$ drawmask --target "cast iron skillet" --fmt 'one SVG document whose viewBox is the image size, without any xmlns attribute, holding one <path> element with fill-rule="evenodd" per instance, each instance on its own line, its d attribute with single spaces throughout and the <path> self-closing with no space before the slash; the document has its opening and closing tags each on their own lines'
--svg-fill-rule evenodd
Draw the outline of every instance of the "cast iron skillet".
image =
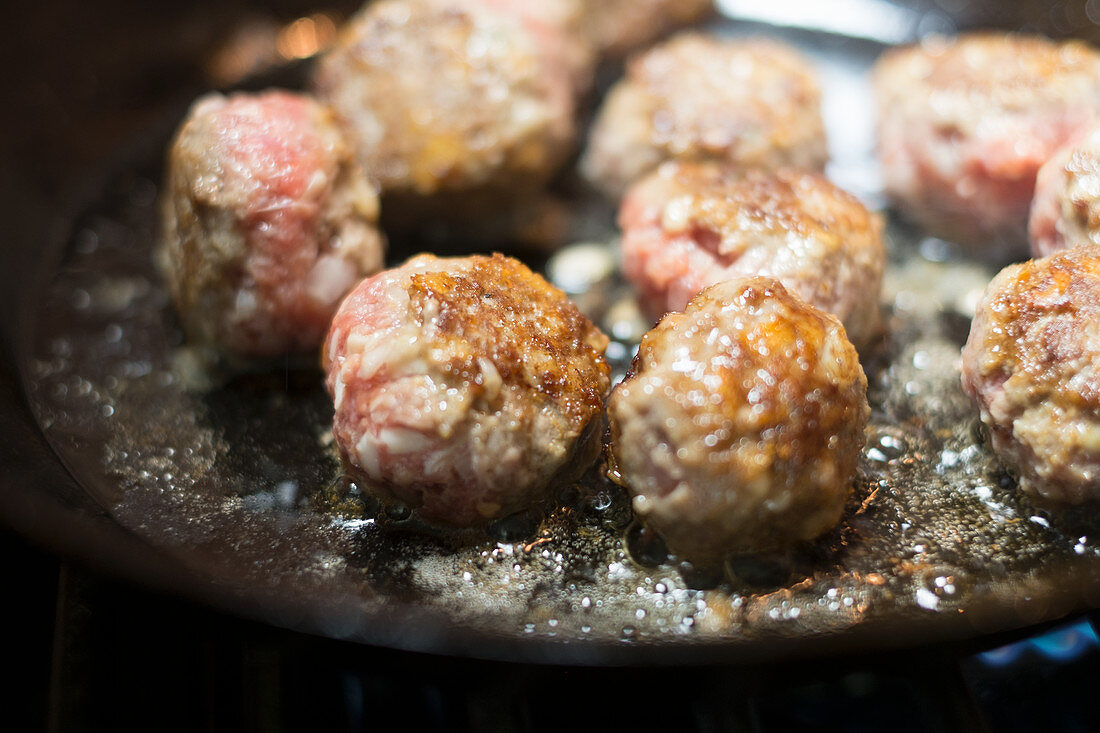
<svg viewBox="0 0 1100 733">
<path fill-rule="evenodd" d="M 581 482 L 562 491 L 554 508 L 502 521 L 485 533 L 429 533 L 412 517 L 382 513 L 343 480 L 326 429 L 332 412 L 315 371 L 288 367 L 227 378 L 194 368 L 153 265 L 154 207 L 166 130 L 140 145 L 97 181 L 34 260 L 35 278 L 13 271 L 3 273 L 8 286 L 31 281 L 34 298 L 22 300 L 16 319 L 4 324 L 14 352 L 5 358 L 0 418 L 5 453 L 1 516 L 12 527 L 129 578 L 277 625 L 387 647 L 532 662 L 593 663 L 730 662 L 878 649 L 973 637 L 1062 617 L 1100 605 L 1100 527 L 1089 511 L 1052 512 L 1030 505 L 986 449 L 971 408 L 960 391 L 954 365 L 974 299 L 994 270 L 959 258 L 949 245 L 891 223 L 891 272 L 882 301 L 890 332 L 863 357 L 871 383 L 872 421 L 856 487 L 842 525 L 814 544 L 780 557 L 737 556 L 718 569 L 676 564 L 653 536 L 633 520 L 626 497 L 594 467 Z M 882 47 L 873 40 L 793 30 L 785 35 L 819 60 L 833 106 L 834 178 L 874 203 L 877 191 L 868 153 L 869 119 L 860 90 L 862 73 Z M 621 315 L 627 292 L 613 273 L 577 296 L 595 319 L 618 336 L 611 353 L 619 374 L 627 365 L 634 339 Z M 609 240 L 612 210 L 566 185 L 577 210 L 576 237 Z M 415 245 L 395 241 L 390 260 L 401 261 Z M 722 23 L 722 32 L 758 31 L 760 27 Z M 602 257 L 597 247 L 586 249 L 590 263 Z"/>
</svg>

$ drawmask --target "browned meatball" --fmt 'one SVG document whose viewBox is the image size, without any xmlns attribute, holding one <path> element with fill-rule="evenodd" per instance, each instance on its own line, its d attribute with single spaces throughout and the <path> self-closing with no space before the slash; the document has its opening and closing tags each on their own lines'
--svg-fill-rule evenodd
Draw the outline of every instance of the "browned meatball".
<svg viewBox="0 0 1100 733">
<path fill-rule="evenodd" d="M 497 0 L 462 3 L 451 0 L 383 0 L 366 5 L 342 31 L 336 47 L 321 60 L 314 81 L 319 95 L 330 103 L 345 124 L 365 170 L 381 185 L 387 225 L 410 227 L 437 220 L 453 223 L 475 223 L 507 204 L 534 196 L 571 152 L 575 134 L 573 115 L 582 60 L 574 60 L 574 42 L 549 12 Z"/>
<path fill-rule="evenodd" d="M 989 427 L 993 448 L 1008 467 L 1018 474 L 1021 488 L 1031 495 L 1056 502 L 1077 504 L 1100 499 L 1100 250 L 1090 246 L 1072 249 L 1003 269 L 989 285 L 972 325 L 970 335 L 962 355 L 962 385 L 979 406 L 982 421 Z"/>
<path fill-rule="evenodd" d="M 585 4 L 585 11 L 587 30 L 601 53 L 613 57 L 620 57 L 649 43 L 673 29 L 699 21 L 714 11 L 714 0 L 589 0 Z"/>
<path fill-rule="evenodd" d="M 995 259 L 1022 254 L 1026 249 L 1027 217 L 1038 169 L 1052 154 L 1090 124 L 1100 110 L 1100 54 L 1082 42 L 1055 42 L 1039 37 L 984 33 L 952 38 L 933 38 L 920 45 L 887 52 L 875 66 L 874 83 L 878 106 L 878 147 L 887 191 L 901 211 L 937 235 L 957 241 Z"/>
<path fill-rule="evenodd" d="M 683 313 L 671 313 L 644 337 L 631 374 L 614 391 L 608 403 L 614 471 L 634 496 L 634 509 L 664 536 L 672 552 L 694 559 L 715 557 L 730 551 L 773 549 L 816 537 L 837 523 L 849 494 L 869 412 L 866 396 L 867 382 L 854 349 L 837 319 L 789 294 L 779 282 L 765 277 L 718 283 L 699 294 Z"/>
<path fill-rule="evenodd" d="M 312 353 L 319 347 L 341 298 L 365 275 L 377 271 L 382 265 L 383 241 L 375 225 L 378 213 L 376 191 L 363 175 L 328 109 L 305 97 L 283 92 L 257 94 L 209 95 L 196 101 L 169 150 L 162 208 L 162 235 L 169 287 L 187 334 L 195 341 L 239 359 L 264 359 L 287 353 Z"/>
<path fill-rule="evenodd" d="M 853 343 L 866 344 L 878 325 L 878 301 L 885 260 L 881 220 L 853 197 L 835 186 L 819 174 L 791 169 L 743 172 L 725 165 L 670 162 L 632 187 L 624 198 L 620 211 L 622 269 L 638 289 L 645 307 L 655 318 L 668 311 L 683 310 L 690 299 L 707 286 L 725 280 L 756 275 L 774 276 L 797 296 L 840 317 Z"/>
<path fill-rule="evenodd" d="M 585 469 L 598 453 L 603 401 L 609 388 L 609 368 L 602 355 L 608 339 L 558 290 L 517 261 L 500 255 L 445 259 L 424 254 L 364 281 L 348 296 L 334 320 L 325 348 L 327 386 L 335 401 L 334 436 L 349 474 L 385 502 L 403 502 L 430 522 L 454 526 L 479 525 L 530 506 L 545 497 L 556 481 L 569 479 Z"/>
<path fill-rule="evenodd" d="M 630 60 L 625 77 L 611 89 L 599 112 L 581 166 L 586 177 L 613 197 L 665 160 L 716 160 L 743 167 L 777 168 L 783 165 L 821 170 L 828 156 L 820 107 L 820 88 L 808 61 L 790 47 L 770 39 L 726 40 L 695 33 L 684 33 Z"/>
<path fill-rule="evenodd" d="M 1029 234 L 1032 253 L 1036 256 L 1046 256 L 1064 248 L 1085 244 L 1100 245 L 1100 127 L 1092 126 L 1081 140 L 1077 140 L 1058 151 L 1039 171 L 1029 219 Z"/>
</svg>

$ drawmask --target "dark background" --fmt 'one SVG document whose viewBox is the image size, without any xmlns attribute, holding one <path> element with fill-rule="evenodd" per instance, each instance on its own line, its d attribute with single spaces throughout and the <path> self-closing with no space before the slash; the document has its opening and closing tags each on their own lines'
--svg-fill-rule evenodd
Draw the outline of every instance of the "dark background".
<svg viewBox="0 0 1100 733">
<path fill-rule="evenodd" d="M 211 58 L 233 41 L 241 27 L 268 28 L 318 9 L 308 2 L 253 2 L 204 0 L 176 4 L 123 0 L 103 2 L 53 0 L 37 3 L 8 3 L 2 12 L 0 142 L 0 268 L 30 273 L 29 263 L 53 235 L 59 217 L 121 150 L 171 121 L 171 116 L 201 92 L 230 80 L 212 68 Z M 0 515 L 0 553 L 5 571 L 2 615 L 11 640 L 0 655 L 0 666 L 15 677 L 0 688 L 0 708 L 7 720 L 24 721 L 30 730 L 47 726 L 59 593 L 77 596 L 100 583 L 109 599 L 89 598 L 71 605 L 91 609 L 99 599 L 112 611 L 67 624 L 98 639 L 98 652 L 112 654 L 112 668 L 93 672 L 116 686 L 131 682 L 127 696 L 136 695 L 135 710 L 146 711 L 163 703 L 174 685 L 177 704 L 192 691 L 171 675 L 172 667 L 193 667 L 200 653 L 209 654 L 234 623 L 211 612 L 106 580 L 79 562 L 69 564 L 72 548 L 63 536 L 45 536 L 35 521 L 42 507 L 8 504 Z M 0 388 L 10 404 L 18 403 L 16 375 L 10 370 L 15 303 L 34 296 L 32 279 L 16 279 L 23 287 L 0 291 L 0 315 L 5 325 L 0 342 Z M 1 491 L 19 492 L 21 473 L 34 457 L 10 454 L 10 446 L 0 445 Z M 152 664 L 118 645 L 134 643 L 111 634 L 146 633 L 162 659 L 177 658 L 181 664 Z M 161 674 L 165 695 L 148 696 L 155 675 Z M 326 3 L 346 13 L 355 3 Z M 54 710 L 54 728 L 64 722 Z M 141 689 L 150 700 L 140 704 Z M 119 689 L 111 702 L 123 697 Z"/>
</svg>

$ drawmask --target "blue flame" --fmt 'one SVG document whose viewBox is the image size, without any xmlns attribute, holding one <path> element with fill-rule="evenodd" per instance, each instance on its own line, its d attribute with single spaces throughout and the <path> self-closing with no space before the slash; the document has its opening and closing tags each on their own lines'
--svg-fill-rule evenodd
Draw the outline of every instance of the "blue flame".
<svg viewBox="0 0 1100 733">
<path fill-rule="evenodd" d="M 977 658 L 982 662 L 993 667 L 1002 667 L 1014 664 L 1023 654 L 1035 653 L 1047 660 L 1059 662 L 1070 662 L 1097 648 L 1100 648 L 1100 638 L 1093 627 L 1086 618 L 1025 640 L 1006 645 L 978 654 Z"/>
</svg>

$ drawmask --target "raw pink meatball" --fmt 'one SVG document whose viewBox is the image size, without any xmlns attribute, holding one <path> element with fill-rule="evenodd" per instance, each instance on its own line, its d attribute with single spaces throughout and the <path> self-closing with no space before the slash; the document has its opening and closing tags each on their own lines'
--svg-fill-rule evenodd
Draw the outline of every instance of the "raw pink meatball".
<svg viewBox="0 0 1100 733">
<path fill-rule="evenodd" d="M 816 537 L 839 522 L 855 475 L 869 409 L 866 397 L 867 383 L 856 352 L 837 319 L 789 294 L 778 281 L 766 277 L 722 282 L 700 293 L 683 313 L 671 313 L 643 338 L 630 375 L 616 387 L 608 403 L 613 475 L 631 491 L 636 512 L 663 536 L 672 552 L 691 558 L 708 558 L 735 551 L 776 549 Z"/>
<path fill-rule="evenodd" d="M 310 353 L 319 347 L 341 298 L 365 275 L 377 271 L 383 263 L 383 240 L 377 228 L 378 204 L 375 190 L 362 173 L 328 109 L 303 96 L 273 90 L 262 94 L 208 95 L 195 102 L 169 150 L 162 208 L 162 237 L 170 289 L 185 330 L 194 342 L 211 345 L 234 359 L 264 359 L 287 353 Z"/>
<path fill-rule="evenodd" d="M 1092 245 L 1100 244 L 1100 127 L 1092 127 L 1083 138 L 1061 149 L 1039 170 L 1029 223 L 1030 243 L 1034 256 L 1045 256 L 1064 248 L 1084 244 Z"/>
<path fill-rule="evenodd" d="M 561 0 L 544 5 L 490 0 L 463 3 L 455 0 L 382 0 L 367 4 L 344 28 L 335 48 L 320 61 L 314 80 L 317 93 L 332 105 L 349 134 L 364 169 L 380 184 L 388 226 L 417 229 L 427 222 L 476 223 L 510 205 L 535 197 L 571 153 L 575 137 L 574 114 L 579 85 L 590 71 L 591 50 L 566 33 L 572 5 Z"/>
<path fill-rule="evenodd" d="M 1056 151 L 1093 122 L 1100 111 L 1100 55 L 1085 43 L 1006 34 L 980 33 L 954 38 L 933 38 L 920 45 L 886 52 L 874 68 L 874 84 L 878 105 L 878 148 L 887 190 L 900 210 L 932 233 L 961 243 L 994 259 L 1020 255 L 1025 251 L 1028 212 L 1039 168 Z"/>
<path fill-rule="evenodd" d="M 609 368 L 602 355 L 608 340 L 564 295 L 518 261 L 500 255 L 445 259 L 424 254 L 364 281 L 346 299 L 335 318 L 324 350 L 328 390 L 335 400 L 334 436 L 349 474 L 385 502 L 400 502 L 417 509 L 427 521 L 450 526 L 474 526 L 513 513 L 542 500 L 556 483 L 578 476 L 598 455 L 603 401 L 609 388 Z"/>
<path fill-rule="evenodd" d="M 1020 487 L 1029 494 L 1054 502 L 1075 504 L 1100 500 L 1100 249 L 1085 245 L 1003 269 L 991 282 L 974 319 L 962 357 L 962 386 L 978 405 L 982 422 L 989 427 L 993 448 L 1008 467 L 1018 475 Z"/>
<path fill-rule="evenodd" d="M 624 198 L 620 211 L 622 267 L 627 278 L 637 287 L 643 306 L 655 318 L 666 312 L 683 310 L 699 290 L 721 281 L 756 275 L 776 277 L 793 293 L 840 318 L 854 344 L 865 344 L 877 329 L 880 290 L 885 260 L 881 220 L 852 196 L 834 186 L 820 174 L 792 169 L 742 171 L 717 164 L 667 163 L 632 187 Z"/>
<path fill-rule="evenodd" d="M 613 86 L 597 115 L 581 165 L 583 174 L 612 198 L 621 195 L 626 187 L 667 160 L 714 160 L 745 168 L 790 166 L 821 170 L 828 156 L 820 105 L 821 92 L 811 64 L 793 48 L 779 42 L 762 38 L 731 40 L 691 32 L 681 34 L 629 60 L 625 78 Z"/>
</svg>

